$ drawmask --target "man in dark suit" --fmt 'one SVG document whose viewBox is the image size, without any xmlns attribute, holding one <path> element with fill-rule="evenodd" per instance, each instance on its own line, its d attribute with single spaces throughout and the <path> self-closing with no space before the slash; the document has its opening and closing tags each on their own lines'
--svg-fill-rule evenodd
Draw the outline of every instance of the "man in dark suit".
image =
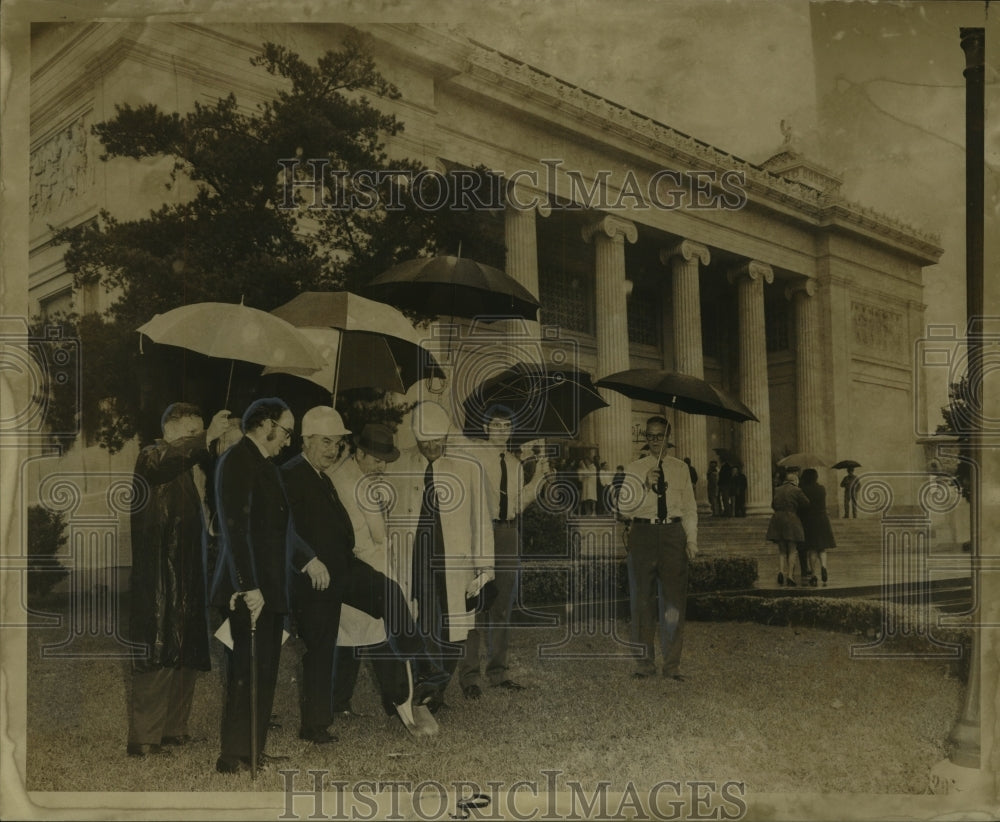
<svg viewBox="0 0 1000 822">
<path fill-rule="evenodd" d="M 303 452 L 283 465 L 282 471 L 297 538 L 302 541 L 302 554 L 297 554 L 295 567 L 303 572 L 294 578 L 292 593 L 297 626 L 307 648 L 303 661 L 300 738 L 322 745 L 336 740 L 327 730 L 333 719 L 332 704 L 333 664 L 342 604 L 346 603 L 385 622 L 391 648 L 400 656 L 415 660 L 418 680 L 413 699 L 417 705 L 429 698 L 444 678 L 444 672 L 430 668 L 423 639 L 416 629 L 407 603 L 398 585 L 354 555 L 355 539 L 351 518 L 326 472 L 336 467 L 346 456 L 346 429 L 339 414 L 331 407 L 316 407 L 305 413 L 302 424 Z M 408 704 L 409 686 L 401 684 L 401 691 L 392 695 L 395 705 Z"/>
<path fill-rule="evenodd" d="M 180 402 L 169 405 L 161 420 L 163 437 L 141 450 L 135 466 L 136 506 L 132 513 L 131 640 L 143 649 L 133 660 L 127 755 L 137 757 L 170 752 L 162 745 L 185 745 L 191 738 L 187 731 L 197 672 L 210 669 L 208 614 L 206 599 L 205 488 L 209 448 L 228 426 L 228 411 L 217 412 L 206 432 L 199 407 Z"/>
<path fill-rule="evenodd" d="M 222 456 L 216 469 L 216 494 L 219 528 L 219 556 L 211 591 L 211 602 L 230 618 L 233 646 L 228 655 L 228 671 L 221 732 L 221 754 L 215 766 L 220 773 L 234 773 L 249 767 L 251 754 L 251 631 L 255 629 L 258 690 L 256 707 L 258 752 L 262 760 L 277 678 L 284 617 L 287 612 L 286 567 L 289 561 L 289 512 L 279 469 L 272 461 L 290 441 L 295 419 L 285 403 L 277 398 L 263 398 L 251 404 L 242 418 L 243 437 Z"/>
</svg>

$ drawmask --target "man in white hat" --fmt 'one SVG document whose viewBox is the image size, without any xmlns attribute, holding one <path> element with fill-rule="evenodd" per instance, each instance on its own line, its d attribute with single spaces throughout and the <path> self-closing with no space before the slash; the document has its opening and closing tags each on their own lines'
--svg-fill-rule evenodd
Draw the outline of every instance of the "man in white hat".
<svg viewBox="0 0 1000 822">
<path fill-rule="evenodd" d="M 409 593 L 416 602 L 420 630 L 428 635 L 428 647 L 436 662 L 451 676 L 464 653 L 461 644 L 475 624 L 475 612 L 466 605 L 494 576 L 494 545 L 493 532 L 481 466 L 474 459 L 445 453 L 452 422 L 444 408 L 435 402 L 419 402 L 412 411 L 411 427 L 417 445 L 386 469 L 397 495 L 391 512 L 390 529 L 402 529 L 401 545 L 413 544 Z M 445 683 L 427 705 L 433 712 L 443 705 Z"/>
<path fill-rule="evenodd" d="M 345 451 L 344 437 L 350 434 L 337 411 L 330 407 L 315 407 L 306 412 L 302 421 L 303 451 L 282 466 L 282 474 L 296 534 L 305 542 L 307 562 L 297 564 L 291 588 L 293 609 L 299 634 L 305 643 L 301 689 L 301 723 L 299 737 L 317 744 L 331 743 L 335 738 L 326 731 L 332 720 L 330 699 L 334 655 L 343 589 L 351 562 L 354 537 L 350 518 L 325 472 L 339 462 Z"/>
<path fill-rule="evenodd" d="M 355 502 L 341 497 L 329 475 L 347 458 L 347 430 L 335 409 L 318 406 L 305 413 L 302 424 L 303 452 L 281 467 L 294 529 L 300 544 L 295 553 L 299 573 L 293 581 L 292 598 L 296 623 L 307 648 L 303 661 L 300 738 L 322 745 L 336 740 L 327 730 L 332 721 L 333 664 L 342 606 L 347 604 L 383 621 L 394 653 L 415 662 L 417 677 L 414 699 L 427 699 L 444 680 L 443 673 L 429 662 L 423 639 L 415 626 L 401 587 L 355 555 L 355 527 L 345 502 Z M 408 703 L 409 688 L 395 695 L 396 704 Z"/>
</svg>

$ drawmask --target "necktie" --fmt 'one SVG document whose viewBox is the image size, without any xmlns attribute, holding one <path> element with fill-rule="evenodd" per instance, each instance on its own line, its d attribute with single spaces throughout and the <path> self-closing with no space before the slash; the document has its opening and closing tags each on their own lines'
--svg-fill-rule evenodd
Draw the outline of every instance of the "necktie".
<svg viewBox="0 0 1000 822">
<path fill-rule="evenodd" d="M 431 595 L 431 567 L 436 544 L 440 536 L 438 501 L 435 491 L 432 465 L 429 461 L 424 474 L 424 486 L 419 520 L 415 536 L 414 550 L 412 555 L 411 580 L 413 596 L 423 603 L 427 603 Z M 420 606 L 421 619 L 424 615 L 424 607 Z"/>
<path fill-rule="evenodd" d="M 498 517 L 502 521 L 506 521 L 508 517 L 508 474 L 505 459 L 505 454 L 501 451 L 500 458 L 501 473 L 500 476 L 500 490 L 499 513 Z"/>
<path fill-rule="evenodd" d="M 321 471 L 319 475 L 323 481 L 324 486 L 328 494 L 332 497 L 336 498 L 336 494 L 334 486 L 330 478 L 326 473 Z"/>
<path fill-rule="evenodd" d="M 659 520 L 664 521 L 667 519 L 666 489 L 667 485 L 664 477 L 662 459 L 657 461 L 658 479 L 656 487 L 657 497 L 657 516 Z"/>
</svg>

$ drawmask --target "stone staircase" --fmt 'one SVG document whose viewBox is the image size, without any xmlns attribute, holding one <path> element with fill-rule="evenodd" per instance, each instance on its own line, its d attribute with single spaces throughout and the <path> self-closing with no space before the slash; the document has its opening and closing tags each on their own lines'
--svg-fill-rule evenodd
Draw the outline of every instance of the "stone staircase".
<svg viewBox="0 0 1000 822">
<path fill-rule="evenodd" d="M 770 514 L 760 514 L 741 518 L 731 518 L 704 516 L 699 518 L 698 546 L 704 556 L 743 556 L 759 558 L 772 558 L 776 556 L 776 545 L 766 540 L 765 536 L 770 518 Z M 864 553 L 869 552 L 876 557 L 881 552 L 882 526 L 880 518 L 871 517 L 854 519 L 830 519 L 837 545 L 837 550 Z"/>
</svg>

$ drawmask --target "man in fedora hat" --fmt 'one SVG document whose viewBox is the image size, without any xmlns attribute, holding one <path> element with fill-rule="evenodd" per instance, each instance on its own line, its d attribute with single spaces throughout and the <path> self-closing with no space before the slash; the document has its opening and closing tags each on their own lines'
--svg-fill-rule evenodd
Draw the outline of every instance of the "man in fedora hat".
<svg viewBox="0 0 1000 822">
<path fill-rule="evenodd" d="M 401 577 L 398 566 L 390 566 L 385 518 L 389 499 L 377 481 L 383 476 L 386 465 L 400 458 L 392 430 L 385 425 L 368 423 L 353 441 L 353 454 L 330 475 L 334 486 L 350 516 L 354 530 L 354 556 L 399 584 Z M 408 686 L 403 662 L 391 651 L 384 622 L 345 602 L 342 608 L 334 661 L 333 710 L 335 715 L 352 716 L 351 701 L 362 659 L 369 658 L 378 681 L 384 709 L 391 715 L 398 703 L 405 699 Z"/>
<path fill-rule="evenodd" d="M 307 411 L 302 422 L 303 451 L 282 467 L 295 534 L 304 545 L 299 553 L 305 561 L 295 566 L 301 572 L 294 580 L 293 603 L 296 622 L 307 649 L 303 661 L 300 737 L 319 745 L 336 741 L 327 729 L 333 720 L 332 707 L 333 663 L 343 603 L 349 604 L 384 622 L 395 652 L 418 663 L 418 681 L 414 699 L 428 699 L 444 679 L 441 670 L 435 670 L 427 659 L 424 640 L 416 630 L 407 603 L 398 585 L 354 555 L 356 529 L 345 503 L 357 499 L 353 490 L 340 496 L 329 474 L 341 464 L 347 453 L 349 431 L 334 408 L 320 406 Z M 409 690 L 396 696 L 400 702 L 408 702 Z"/>
<path fill-rule="evenodd" d="M 428 649 L 450 678 L 463 654 L 462 644 L 475 624 L 474 602 L 478 593 L 494 576 L 494 537 L 482 469 L 477 461 L 467 456 L 447 454 L 447 442 L 453 428 L 449 414 L 437 402 L 419 402 L 412 411 L 411 426 L 416 444 L 386 471 L 396 495 L 389 526 L 402 532 L 401 545 L 413 545 L 410 567 L 410 590 L 417 606 L 419 626 L 428 637 Z M 428 705 L 432 712 L 443 706 L 446 682 Z"/>
</svg>

